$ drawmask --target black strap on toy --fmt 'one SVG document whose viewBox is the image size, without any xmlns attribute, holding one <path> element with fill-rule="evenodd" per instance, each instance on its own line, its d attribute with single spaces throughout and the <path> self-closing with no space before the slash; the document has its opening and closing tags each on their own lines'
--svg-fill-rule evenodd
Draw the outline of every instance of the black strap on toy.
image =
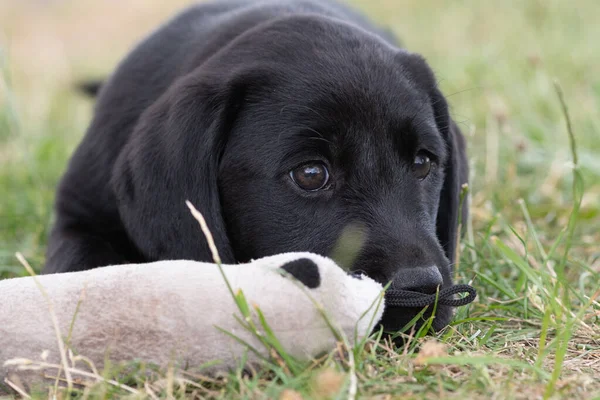
<svg viewBox="0 0 600 400">
<path fill-rule="evenodd" d="M 435 303 L 446 306 L 455 307 L 463 306 L 470 303 L 476 298 L 477 292 L 472 286 L 464 284 L 459 284 L 446 288 L 440 289 L 438 293 L 428 294 L 413 291 L 399 290 L 395 290 L 391 289 L 386 291 L 385 296 L 386 306 L 394 307 L 415 308 L 421 308 Z M 466 297 L 458 298 L 454 298 L 454 294 L 467 293 Z"/>
</svg>

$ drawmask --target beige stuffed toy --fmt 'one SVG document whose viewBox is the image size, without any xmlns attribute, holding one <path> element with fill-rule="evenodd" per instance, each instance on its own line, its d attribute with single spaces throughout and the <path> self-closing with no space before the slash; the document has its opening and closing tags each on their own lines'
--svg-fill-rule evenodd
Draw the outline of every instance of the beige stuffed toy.
<svg viewBox="0 0 600 400">
<path fill-rule="evenodd" d="M 250 363 L 257 363 L 263 357 L 269 357 L 267 348 L 255 334 L 244 328 L 236 318 L 242 315 L 232 295 L 241 290 L 249 306 L 259 333 L 264 333 L 254 307 L 258 307 L 286 352 L 299 360 L 309 360 L 334 349 L 341 336 L 351 344 L 366 337 L 382 316 L 384 305 L 382 286 L 368 277 L 349 275 L 330 259 L 310 253 L 284 253 L 237 265 L 222 265 L 182 260 L 111 266 L 78 272 L 0 280 L 0 384 L 12 377 L 29 389 L 33 383 L 43 383 L 43 373 L 56 376 L 58 369 L 24 370 L 28 359 L 35 362 L 29 366 L 39 366 L 40 361 L 55 365 L 67 365 L 71 374 L 77 373 L 69 353 L 84 356 L 100 370 L 106 357 L 113 362 L 140 360 L 164 366 L 173 363 L 178 366 L 198 367 L 210 361 L 219 361 L 210 371 L 235 368 L 246 354 Z M 64 339 L 73 325 L 68 344 L 57 340 L 57 328 Z M 256 349 L 259 354 L 255 354 L 230 335 L 235 336 Z M 76 367 L 85 369 L 85 363 L 78 361 Z M 49 312 L 49 301 L 52 305 L 53 313 Z"/>
</svg>

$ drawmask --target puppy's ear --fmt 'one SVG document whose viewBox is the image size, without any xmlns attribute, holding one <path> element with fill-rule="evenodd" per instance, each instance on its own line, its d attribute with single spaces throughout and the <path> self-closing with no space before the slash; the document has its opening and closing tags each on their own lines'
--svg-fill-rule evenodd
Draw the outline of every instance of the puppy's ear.
<svg viewBox="0 0 600 400">
<path fill-rule="evenodd" d="M 202 261 L 212 261 L 211 253 L 197 221 L 192 216 L 184 201 L 189 200 L 203 215 L 214 238 L 217 249 L 224 263 L 234 263 L 233 253 L 228 240 L 220 203 L 218 185 L 219 162 L 225 149 L 229 132 L 236 119 L 245 92 L 244 79 L 230 79 L 215 72 L 211 74 L 199 71 L 181 78 L 176 82 L 149 108 L 143 113 L 130 138 L 120 154 L 114 167 L 111 181 L 122 220 L 131 238 L 144 255 L 150 260 L 167 259 L 188 259 Z"/>
<path fill-rule="evenodd" d="M 448 155 L 444 168 L 445 177 L 440 197 L 437 218 L 437 236 L 448 258 L 453 265 L 455 261 L 457 240 L 460 234 L 458 231 L 460 200 L 461 189 L 463 184 L 468 183 L 468 162 L 464 137 L 456 124 L 449 115 L 447 101 L 439 89 L 435 88 L 431 97 L 437 126 L 445 141 Z M 468 215 L 468 204 L 464 200 L 460 214 L 461 220 L 466 222 Z"/>
</svg>

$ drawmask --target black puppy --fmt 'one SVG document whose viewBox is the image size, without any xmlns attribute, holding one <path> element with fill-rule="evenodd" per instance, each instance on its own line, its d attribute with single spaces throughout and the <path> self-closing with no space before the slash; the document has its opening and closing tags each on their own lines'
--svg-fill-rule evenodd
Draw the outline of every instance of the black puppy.
<svg viewBox="0 0 600 400">
<path fill-rule="evenodd" d="M 242 262 L 287 251 L 310 251 L 328 256 L 345 226 L 357 223 L 365 228 L 366 240 L 351 268 L 363 271 L 384 284 L 391 280 L 396 288 L 435 292 L 437 285 L 449 286 L 456 243 L 460 185 L 467 182 L 467 165 L 462 135 L 449 116 L 447 103 L 424 59 L 397 47 L 392 37 L 346 7 L 320 1 L 220 1 L 192 6 L 153 33 L 131 52 L 100 91 L 93 121 L 61 181 L 56 200 L 57 219 L 51 234 L 44 273 L 72 271 L 113 264 L 171 259 L 212 260 L 208 248 L 184 201 L 189 199 L 206 217 L 224 263 Z M 386 312 L 383 323 L 390 330 L 401 328 L 418 310 Z M 451 320 L 451 309 L 440 306 L 434 327 L 440 329 Z"/>
</svg>

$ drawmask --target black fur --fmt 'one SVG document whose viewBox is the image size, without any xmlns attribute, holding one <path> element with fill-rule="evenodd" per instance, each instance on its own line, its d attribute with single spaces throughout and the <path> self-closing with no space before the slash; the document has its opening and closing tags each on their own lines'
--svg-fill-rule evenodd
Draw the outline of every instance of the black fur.
<svg viewBox="0 0 600 400">
<path fill-rule="evenodd" d="M 72 158 L 58 190 L 56 202 L 57 219 L 51 234 L 44 273 L 81 270 L 111 264 L 172 259 L 213 260 L 197 224 L 184 203 L 188 199 L 205 215 L 224 263 L 242 262 L 287 251 L 308 251 L 328 255 L 345 225 L 356 221 L 367 228 L 367 239 L 351 269 L 364 272 L 385 284 L 401 269 L 438 265 L 446 285 L 450 285 L 455 248 L 460 184 L 467 182 L 467 166 L 463 136 L 449 116 L 447 103 L 438 89 L 432 72 L 422 57 L 399 48 L 390 35 L 346 7 L 320 1 L 271 1 L 229 0 L 192 6 L 161 27 L 135 48 L 101 87 L 92 123 Z M 308 160 L 320 160 L 328 165 L 332 184 L 324 191 L 304 192 L 290 180 L 288 171 Z M 411 170 L 417 151 L 426 150 L 437 165 L 425 180 L 418 180 Z M 398 329 L 413 317 L 412 310 L 387 312 L 383 321 L 387 329 Z M 451 319 L 451 309 L 440 307 L 434 327 L 440 329 Z"/>
</svg>

